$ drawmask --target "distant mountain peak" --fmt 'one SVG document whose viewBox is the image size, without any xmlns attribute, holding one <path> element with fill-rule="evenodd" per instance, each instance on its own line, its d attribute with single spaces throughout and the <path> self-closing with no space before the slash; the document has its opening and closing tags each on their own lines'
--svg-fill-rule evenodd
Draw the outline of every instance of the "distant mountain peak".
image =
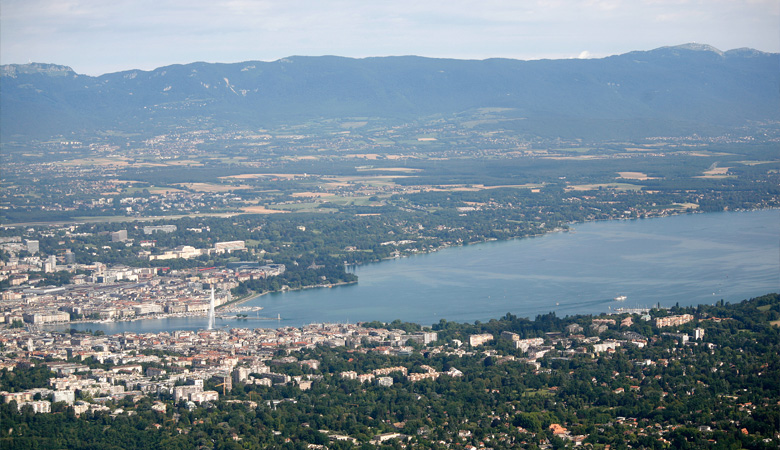
<svg viewBox="0 0 780 450">
<path fill-rule="evenodd" d="M 255 128 L 306 122 L 310 120 L 367 117 L 404 121 L 496 108 L 511 112 L 511 127 L 531 136 L 558 137 L 563 136 L 620 138 L 714 132 L 780 119 L 777 64 L 780 55 L 741 49 L 724 53 L 708 45 L 687 44 L 596 59 L 523 61 L 511 59 L 470 60 L 438 59 L 411 56 L 364 58 L 290 56 L 274 62 L 250 61 L 226 64 L 197 63 L 168 65 L 151 71 L 132 70 L 94 77 L 76 74 L 68 67 L 45 63 L 2 66 L 2 107 L 0 111 L 0 139 L 48 138 L 58 134 L 89 133 L 105 130 L 150 132 L 197 123 Z"/>
<path fill-rule="evenodd" d="M 667 47 L 661 47 L 663 48 L 674 49 L 695 51 L 710 52 L 718 54 L 719 56 L 723 56 L 724 52 L 714 47 L 707 44 L 702 44 L 693 42 L 695 43 L 688 43 L 680 45 Z"/>
<path fill-rule="evenodd" d="M 759 50 L 754 49 L 752 48 L 745 47 L 729 50 L 724 53 L 728 56 L 753 57 L 760 56 L 766 54 Z"/>
<path fill-rule="evenodd" d="M 13 64 L 0 66 L 0 73 L 2 76 L 6 76 L 14 78 L 19 74 L 44 74 L 52 76 L 67 76 L 76 75 L 72 68 L 66 66 L 44 63 L 29 63 L 27 64 Z"/>
</svg>

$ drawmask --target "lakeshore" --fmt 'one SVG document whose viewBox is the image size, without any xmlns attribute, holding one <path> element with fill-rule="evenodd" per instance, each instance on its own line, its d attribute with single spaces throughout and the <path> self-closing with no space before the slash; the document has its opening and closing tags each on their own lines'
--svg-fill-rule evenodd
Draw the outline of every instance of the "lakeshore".
<svg viewBox="0 0 780 450">
<path fill-rule="evenodd" d="M 779 250 L 777 226 L 780 210 L 767 210 L 686 215 L 657 219 L 591 222 L 578 225 L 575 233 L 554 233 L 531 238 L 456 247 L 437 252 L 354 267 L 361 283 L 325 289 L 303 289 L 295 291 L 269 293 L 245 299 L 242 305 L 263 307 L 263 315 L 282 319 L 256 323 L 263 327 L 295 326 L 323 322 L 391 321 L 397 319 L 428 325 L 442 320 L 468 322 L 500 317 L 509 312 L 526 318 L 553 311 L 558 315 L 609 313 L 614 307 L 636 308 L 712 303 L 719 300 L 734 301 L 778 291 L 780 284 L 777 256 Z M 205 320 L 183 319 L 146 321 L 143 327 L 78 324 L 77 329 L 101 329 L 106 332 L 204 328 Z M 626 301 L 615 302 L 617 293 L 628 296 Z M 231 320 L 227 326 L 248 326 Z"/>
</svg>

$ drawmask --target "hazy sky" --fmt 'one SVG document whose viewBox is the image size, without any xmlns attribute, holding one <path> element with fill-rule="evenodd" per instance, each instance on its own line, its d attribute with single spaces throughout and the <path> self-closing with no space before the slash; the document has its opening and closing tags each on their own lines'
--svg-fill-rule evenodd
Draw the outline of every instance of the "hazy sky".
<svg viewBox="0 0 780 450">
<path fill-rule="evenodd" d="M 292 55 L 336 55 L 353 57 L 403 55 L 472 59 L 499 57 L 522 59 L 596 57 L 691 42 L 706 43 L 723 50 L 749 46 L 763 51 L 780 52 L 780 2 L 776 0 L 536 0 L 391 0 L 0 0 L 0 64 L 44 62 L 71 66 L 76 72 L 93 75 L 132 69 L 148 70 L 169 64 L 202 61 L 212 62 L 269 61 Z"/>
</svg>

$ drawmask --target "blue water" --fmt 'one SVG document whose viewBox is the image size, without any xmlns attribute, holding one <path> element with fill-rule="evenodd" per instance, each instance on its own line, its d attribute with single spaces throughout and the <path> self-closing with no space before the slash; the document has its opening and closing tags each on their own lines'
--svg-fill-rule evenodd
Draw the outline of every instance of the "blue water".
<svg viewBox="0 0 780 450">
<path fill-rule="evenodd" d="M 683 305 L 713 303 L 721 299 L 734 302 L 780 290 L 780 209 L 673 216 L 667 218 L 575 224 L 572 232 L 550 234 L 539 237 L 450 248 L 436 253 L 366 265 L 355 269 L 359 284 L 328 289 L 314 289 L 265 295 L 247 302 L 247 306 L 263 306 L 262 317 L 282 316 L 280 321 L 246 320 L 218 321 L 217 325 L 256 327 L 298 326 L 316 322 L 390 321 L 397 319 L 429 325 L 443 319 L 462 322 L 485 321 L 510 313 L 529 318 L 552 311 L 561 316 L 588 313 L 608 312 L 610 308 Z M 142 332 L 205 328 L 206 317 L 172 319 L 103 324 L 77 324 L 74 328 L 100 330 L 110 333 L 127 331 Z M 626 295 L 627 301 L 613 301 L 617 295 Z"/>
</svg>

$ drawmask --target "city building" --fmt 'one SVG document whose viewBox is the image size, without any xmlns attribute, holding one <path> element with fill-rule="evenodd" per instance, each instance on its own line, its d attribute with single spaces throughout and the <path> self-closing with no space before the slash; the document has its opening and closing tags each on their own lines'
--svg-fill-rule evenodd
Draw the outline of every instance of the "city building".
<svg viewBox="0 0 780 450">
<path fill-rule="evenodd" d="M 27 240 L 25 241 L 26 245 L 26 250 L 31 254 L 33 254 L 39 252 L 39 241 L 37 240 Z"/>
<path fill-rule="evenodd" d="M 56 271 L 57 270 L 56 257 L 55 255 L 51 255 L 45 260 L 44 265 L 44 273 L 52 273 Z"/>
<path fill-rule="evenodd" d="M 524 352 L 527 352 L 529 348 L 542 346 L 544 343 L 544 338 L 530 338 L 528 339 L 521 339 L 514 341 L 515 345 L 515 348 L 520 350 Z"/>
<path fill-rule="evenodd" d="M 76 260 L 75 255 L 71 250 L 66 250 L 65 254 L 64 255 L 64 260 L 66 265 L 71 265 L 75 264 Z"/>
<path fill-rule="evenodd" d="M 70 321 L 70 314 L 62 311 L 52 311 L 48 312 L 23 313 L 23 318 L 24 322 L 34 324 L 42 324 L 49 323 L 66 322 Z"/>
<path fill-rule="evenodd" d="M 378 377 L 377 380 L 377 385 L 385 387 L 389 387 L 393 385 L 393 378 L 389 377 Z"/>
<path fill-rule="evenodd" d="M 144 226 L 143 229 L 144 234 L 148 235 L 153 234 L 157 232 L 169 233 L 177 231 L 177 225 L 160 225 L 158 226 Z"/>
<path fill-rule="evenodd" d="M 488 333 L 487 334 L 469 335 L 469 343 L 472 347 L 481 345 L 485 343 L 493 340 L 493 335 Z"/>
<path fill-rule="evenodd" d="M 52 399 L 54 403 L 59 402 L 64 402 L 71 405 L 75 402 L 75 391 L 69 390 L 61 390 L 57 391 L 54 391 L 53 395 L 53 399 Z"/>
<path fill-rule="evenodd" d="M 112 232 L 111 235 L 111 241 L 114 242 L 124 242 L 128 239 L 127 234 L 127 230 L 118 230 L 120 231 Z"/>
<path fill-rule="evenodd" d="M 407 340 L 411 340 L 418 343 L 422 345 L 427 345 L 430 343 L 435 342 L 438 338 L 437 332 L 418 332 L 407 336 Z"/>
<path fill-rule="evenodd" d="M 655 322 L 656 327 L 662 328 L 660 327 L 677 326 L 682 325 L 689 322 L 693 320 L 693 316 L 689 314 L 684 314 L 682 315 L 672 316 L 657 318 Z"/>
<path fill-rule="evenodd" d="M 43 400 L 41 401 L 33 401 L 20 403 L 16 404 L 20 412 L 23 407 L 29 405 L 32 409 L 34 413 L 51 413 L 51 402 Z"/>
<path fill-rule="evenodd" d="M 231 253 L 235 251 L 246 251 L 245 241 L 241 240 L 236 241 L 218 242 L 214 244 L 214 250 L 216 254 L 227 253 Z"/>
</svg>

